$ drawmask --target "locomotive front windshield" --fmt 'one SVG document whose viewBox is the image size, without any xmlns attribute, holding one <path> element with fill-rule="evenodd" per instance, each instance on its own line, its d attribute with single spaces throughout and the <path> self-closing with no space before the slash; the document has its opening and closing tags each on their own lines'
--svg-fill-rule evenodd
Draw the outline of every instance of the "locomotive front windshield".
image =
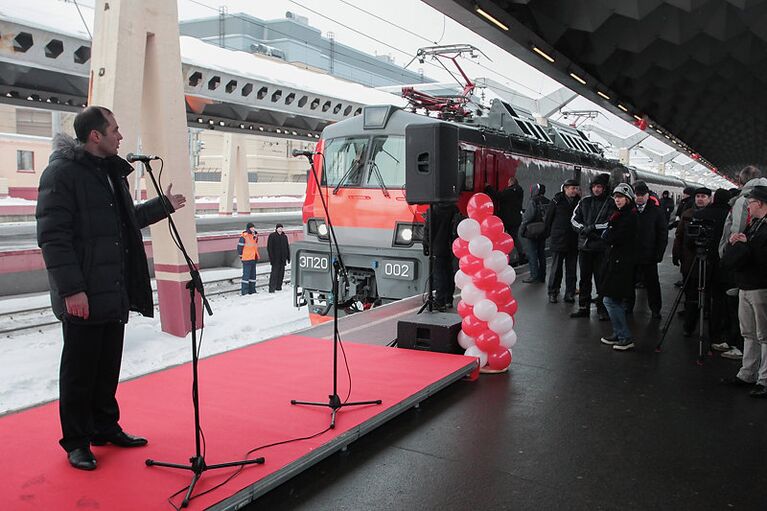
<svg viewBox="0 0 767 511">
<path fill-rule="evenodd" d="M 405 157 L 404 136 L 387 136 L 330 138 L 326 143 L 324 151 L 324 171 L 322 175 L 322 184 L 326 186 L 341 187 L 379 187 L 385 190 L 402 188 L 405 183 Z"/>
</svg>

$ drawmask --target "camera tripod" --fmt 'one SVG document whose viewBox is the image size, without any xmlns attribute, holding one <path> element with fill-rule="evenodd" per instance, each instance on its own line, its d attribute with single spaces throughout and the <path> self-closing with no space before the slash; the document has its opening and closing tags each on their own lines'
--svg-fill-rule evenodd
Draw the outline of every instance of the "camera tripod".
<svg viewBox="0 0 767 511">
<path fill-rule="evenodd" d="M 707 294 L 706 283 L 708 275 L 708 261 L 707 257 L 708 251 L 707 247 L 696 245 L 695 261 L 685 277 L 684 282 L 675 299 L 671 310 L 664 324 L 661 337 L 656 347 L 656 352 L 660 352 L 668 331 L 675 315 L 677 309 L 682 299 L 685 295 L 693 274 L 697 272 L 697 301 L 696 308 L 698 315 L 698 353 L 697 364 L 702 366 L 704 358 L 704 344 L 706 340 L 704 333 L 705 317 L 705 307 Z M 685 314 L 690 314 L 693 312 L 685 309 Z"/>
</svg>

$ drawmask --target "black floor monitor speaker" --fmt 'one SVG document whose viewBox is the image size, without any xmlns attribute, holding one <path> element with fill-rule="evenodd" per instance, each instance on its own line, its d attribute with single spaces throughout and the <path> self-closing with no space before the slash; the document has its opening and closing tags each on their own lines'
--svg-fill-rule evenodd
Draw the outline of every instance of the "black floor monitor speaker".
<svg viewBox="0 0 767 511">
<path fill-rule="evenodd" d="M 406 199 L 409 204 L 427 204 L 457 201 L 461 188 L 459 169 L 458 127 L 445 122 L 426 123 L 407 126 L 405 130 L 406 144 L 406 174 L 405 178 Z"/>
<path fill-rule="evenodd" d="M 436 352 L 461 354 L 465 351 L 458 345 L 457 336 L 461 329 L 461 316 L 451 313 L 427 313 L 429 314 L 411 315 L 398 322 L 397 331 L 397 346 L 402 348 Z"/>
</svg>

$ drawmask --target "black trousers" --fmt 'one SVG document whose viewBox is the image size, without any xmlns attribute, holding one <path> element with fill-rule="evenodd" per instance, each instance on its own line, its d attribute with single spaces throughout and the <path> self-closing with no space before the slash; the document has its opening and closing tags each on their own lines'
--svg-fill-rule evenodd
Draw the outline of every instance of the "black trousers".
<svg viewBox="0 0 767 511">
<path fill-rule="evenodd" d="M 578 303 L 580 309 L 586 309 L 590 308 L 592 288 L 592 277 L 594 279 L 597 295 L 597 311 L 607 313 L 603 303 L 603 298 L 601 294 L 601 288 L 603 277 L 605 252 L 599 251 L 580 251 L 579 254 L 580 279 L 579 284 L 579 296 Z"/>
<path fill-rule="evenodd" d="M 548 290 L 549 294 L 558 295 L 560 289 L 563 276 L 563 264 L 564 262 L 565 284 L 565 295 L 575 295 L 576 283 L 577 278 L 576 274 L 577 270 L 578 252 L 574 247 L 572 250 L 563 252 L 552 252 L 552 259 L 551 268 L 549 276 Z"/>
<path fill-rule="evenodd" d="M 651 312 L 660 312 L 662 305 L 661 291 L 660 287 L 657 263 L 648 263 L 646 264 L 637 264 L 636 267 L 637 282 L 643 283 L 646 291 L 648 306 Z M 628 310 L 633 310 L 636 299 L 634 295 L 628 304 Z"/>
<path fill-rule="evenodd" d="M 60 370 L 60 398 L 59 407 L 62 432 L 61 446 L 68 452 L 80 447 L 88 447 L 94 435 L 110 435 L 121 430 L 118 424 L 120 415 L 119 408 L 115 395 L 119 379 L 124 335 L 124 324 L 117 322 L 98 324 L 80 324 L 64 321 L 62 324 L 64 341 Z"/>
<path fill-rule="evenodd" d="M 451 304 L 453 300 L 453 296 L 455 289 L 454 272 L 452 263 L 455 258 L 452 256 L 434 256 L 433 280 L 435 295 L 435 304 L 438 306 Z"/>
<path fill-rule="evenodd" d="M 269 283 L 269 291 L 273 292 L 276 290 L 281 290 L 284 277 L 285 268 L 285 264 L 284 262 L 280 264 L 276 263 L 271 263 L 271 269 Z"/>
</svg>

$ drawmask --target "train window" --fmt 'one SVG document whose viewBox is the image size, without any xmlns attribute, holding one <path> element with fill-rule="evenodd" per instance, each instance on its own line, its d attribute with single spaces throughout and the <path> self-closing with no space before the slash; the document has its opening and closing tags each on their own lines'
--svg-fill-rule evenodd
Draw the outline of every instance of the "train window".
<svg viewBox="0 0 767 511">
<path fill-rule="evenodd" d="M 541 127 L 536 124 L 531 124 L 531 126 L 534 131 L 537 135 L 537 138 L 547 142 L 551 142 L 551 140 L 547 133 Z"/>
<path fill-rule="evenodd" d="M 369 186 L 380 186 L 378 175 L 376 175 L 376 170 L 378 171 L 382 180 L 384 185 L 388 188 L 394 187 L 399 188 L 405 185 L 405 152 L 404 137 L 400 136 L 381 136 L 373 138 L 371 153 L 371 165 L 369 165 L 366 181 Z"/>
<path fill-rule="evenodd" d="M 359 186 L 362 180 L 365 157 L 369 140 L 368 137 L 344 137 L 328 140 L 324 152 L 324 170 L 322 174 L 322 184 L 326 186 L 336 186 L 340 183 L 344 186 Z"/>
<path fill-rule="evenodd" d="M 534 136 L 530 131 L 525 122 L 521 120 L 517 119 L 516 120 L 518 125 L 525 135 L 530 136 Z"/>
<path fill-rule="evenodd" d="M 473 151 L 465 150 L 461 150 L 459 154 L 459 173 L 464 176 L 463 191 L 474 191 L 474 165 L 475 155 Z"/>
</svg>

